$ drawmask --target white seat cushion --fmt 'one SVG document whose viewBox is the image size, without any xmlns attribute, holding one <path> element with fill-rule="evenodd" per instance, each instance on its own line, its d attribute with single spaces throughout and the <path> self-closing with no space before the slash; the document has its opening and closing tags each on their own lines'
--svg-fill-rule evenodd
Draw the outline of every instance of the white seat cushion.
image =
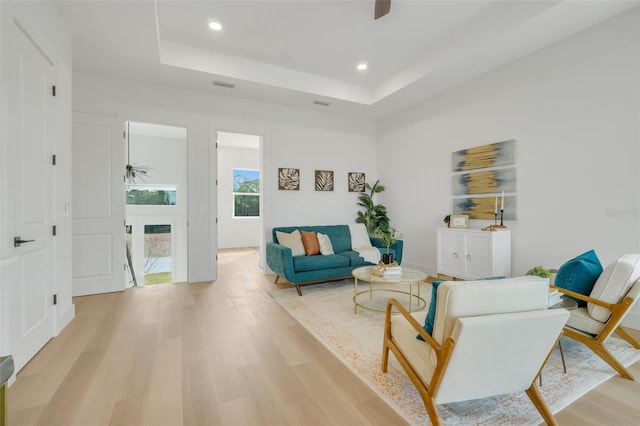
<svg viewBox="0 0 640 426">
<path fill-rule="evenodd" d="M 593 335 L 598 335 L 603 328 L 605 324 L 591 317 L 588 312 L 586 307 L 582 307 L 570 311 L 570 316 L 568 320 L 566 325 L 574 329 Z"/>
<path fill-rule="evenodd" d="M 394 339 L 404 355 L 415 369 L 419 376 L 428 384 L 431 379 L 436 366 L 436 359 L 435 354 L 429 345 L 425 342 L 416 338 L 417 334 L 416 330 L 400 315 L 394 314 L 391 324 L 391 332 Z M 411 314 L 416 320 L 420 324 L 424 323 L 424 319 L 426 312 Z"/>
<path fill-rule="evenodd" d="M 596 282 L 589 296 L 609 303 L 619 303 L 627 293 L 631 287 L 640 277 L 640 254 L 633 253 L 631 254 L 626 254 L 613 263 L 607 266 Z M 588 313 L 596 320 L 602 322 L 606 322 L 610 316 L 610 310 L 592 303 L 587 303 Z"/>
</svg>

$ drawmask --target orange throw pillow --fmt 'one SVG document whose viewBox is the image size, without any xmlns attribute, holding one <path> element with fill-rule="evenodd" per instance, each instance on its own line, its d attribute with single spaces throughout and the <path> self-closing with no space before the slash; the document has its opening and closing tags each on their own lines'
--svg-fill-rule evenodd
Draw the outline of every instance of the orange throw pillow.
<svg viewBox="0 0 640 426">
<path fill-rule="evenodd" d="M 316 233 L 312 231 L 309 232 L 305 231 L 300 231 L 303 245 L 307 256 L 317 255 L 320 254 L 320 250 L 318 241 Z"/>
</svg>

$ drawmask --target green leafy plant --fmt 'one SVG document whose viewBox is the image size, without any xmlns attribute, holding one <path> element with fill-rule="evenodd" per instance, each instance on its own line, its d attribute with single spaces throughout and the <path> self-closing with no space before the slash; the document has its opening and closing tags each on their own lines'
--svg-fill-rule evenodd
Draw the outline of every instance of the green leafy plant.
<svg viewBox="0 0 640 426">
<path fill-rule="evenodd" d="M 377 229 L 379 229 L 383 232 L 389 232 L 389 220 L 386 207 L 381 204 L 376 204 L 374 201 L 374 196 L 379 193 L 385 190 L 384 186 L 380 185 L 379 180 L 372 185 L 365 183 L 365 192 L 362 192 L 359 196 L 357 205 L 364 208 L 364 211 L 358 211 L 357 214 L 356 223 L 361 223 L 365 224 L 367 231 L 369 235 L 374 235 Z"/>
<path fill-rule="evenodd" d="M 391 228 L 386 231 L 380 228 L 376 228 L 374 232 L 374 236 L 380 239 L 387 248 L 387 253 L 389 253 L 389 249 L 391 245 L 392 245 L 400 238 L 399 233 L 396 228 Z"/>
<path fill-rule="evenodd" d="M 529 270 L 526 274 L 527 275 L 537 276 L 539 277 L 546 278 L 550 278 L 552 275 L 550 270 L 543 267 L 544 266 L 537 265 L 539 266 L 535 266 Z"/>
</svg>

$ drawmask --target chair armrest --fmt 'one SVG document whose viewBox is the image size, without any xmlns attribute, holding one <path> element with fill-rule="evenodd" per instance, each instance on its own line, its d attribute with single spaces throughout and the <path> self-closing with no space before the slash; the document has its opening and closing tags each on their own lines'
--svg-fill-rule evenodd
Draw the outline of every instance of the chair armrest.
<svg viewBox="0 0 640 426">
<path fill-rule="evenodd" d="M 435 341 L 436 340 L 424 330 L 423 326 L 419 324 L 411 314 L 394 298 L 390 298 L 387 303 L 386 313 L 385 318 L 385 327 L 390 326 L 391 318 L 391 314 L 393 311 L 394 306 L 397 310 L 409 323 L 424 340 L 428 344 L 435 350 L 441 350 L 442 346 Z"/>
<path fill-rule="evenodd" d="M 608 309 L 611 309 L 614 304 L 608 303 L 601 300 L 597 299 L 578 293 L 559 287 L 552 285 L 551 284 L 550 288 L 555 289 L 562 293 L 580 300 L 598 305 Z"/>
</svg>

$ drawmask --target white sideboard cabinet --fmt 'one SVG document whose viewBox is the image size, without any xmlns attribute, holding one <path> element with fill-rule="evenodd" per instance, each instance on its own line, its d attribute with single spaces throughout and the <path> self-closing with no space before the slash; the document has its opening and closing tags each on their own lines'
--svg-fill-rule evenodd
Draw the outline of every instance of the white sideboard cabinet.
<svg viewBox="0 0 640 426">
<path fill-rule="evenodd" d="M 466 280 L 498 276 L 511 277 L 511 232 L 507 230 L 493 232 L 476 229 L 463 229 L 437 228 L 437 273 Z"/>
</svg>

